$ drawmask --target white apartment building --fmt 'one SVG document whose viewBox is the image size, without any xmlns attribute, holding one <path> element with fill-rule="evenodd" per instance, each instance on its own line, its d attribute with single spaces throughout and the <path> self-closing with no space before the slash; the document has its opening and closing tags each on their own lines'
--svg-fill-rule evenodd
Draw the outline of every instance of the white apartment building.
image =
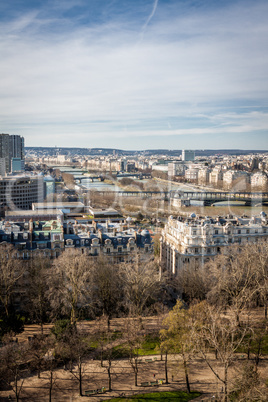
<svg viewBox="0 0 268 402">
<path fill-rule="evenodd" d="M 243 244 L 249 242 L 255 242 L 268 237 L 268 223 L 266 214 L 262 212 L 259 217 L 246 218 L 238 217 L 219 217 L 215 219 L 210 217 L 198 217 L 193 213 L 189 218 L 181 217 L 176 218 L 170 216 L 167 223 L 162 231 L 160 253 L 161 262 L 164 270 L 166 270 L 175 276 L 185 263 L 194 263 L 200 265 L 204 264 L 208 259 L 215 256 L 222 251 L 229 245 L 235 243 Z"/>
<path fill-rule="evenodd" d="M 198 176 L 199 170 L 198 168 L 190 168 L 185 171 L 185 179 L 193 181 L 197 181 L 198 180 Z"/>
<path fill-rule="evenodd" d="M 168 173 L 169 177 L 171 177 L 179 175 L 183 175 L 183 174 L 185 170 L 185 164 L 176 162 L 171 162 L 169 163 L 168 164 Z"/>
<path fill-rule="evenodd" d="M 262 172 L 258 172 L 251 175 L 251 187 L 254 188 L 263 188 L 268 185 L 268 179 L 267 174 L 266 174 Z"/>
<path fill-rule="evenodd" d="M 201 184 L 207 184 L 209 181 L 209 175 L 211 171 L 209 168 L 205 167 L 201 169 L 199 169 L 198 176 L 198 183 Z"/>
<path fill-rule="evenodd" d="M 223 173 L 223 183 L 226 188 L 231 188 L 235 181 L 239 180 L 237 179 L 241 180 L 242 184 L 244 184 L 245 187 L 248 182 L 249 184 L 249 179 L 250 177 L 248 173 L 243 171 L 235 170 L 228 170 L 227 172 Z"/>
<path fill-rule="evenodd" d="M 220 167 L 219 168 L 217 167 L 212 170 L 209 175 L 209 182 L 212 184 L 216 185 L 223 179 L 223 175 L 222 171 Z"/>
</svg>

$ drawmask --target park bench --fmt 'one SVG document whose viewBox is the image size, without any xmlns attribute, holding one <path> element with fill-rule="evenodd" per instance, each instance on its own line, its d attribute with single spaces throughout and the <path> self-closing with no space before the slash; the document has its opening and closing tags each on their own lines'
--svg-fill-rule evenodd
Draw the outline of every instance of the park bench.
<svg viewBox="0 0 268 402">
<path fill-rule="evenodd" d="M 142 381 L 141 386 L 149 386 L 150 385 L 149 382 L 143 382 Z"/>
<path fill-rule="evenodd" d="M 85 396 L 87 396 L 92 395 L 97 393 L 97 390 L 86 390 L 85 392 Z"/>
<path fill-rule="evenodd" d="M 145 362 L 150 362 L 154 361 L 150 358 L 151 359 L 145 359 Z"/>
<path fill-rule="evenodd" d="M 106 388 L 105 387 L 101 387 L 103 388 L 92 390 L 86 390 L 85 392 L 85 396 L 89 396 L 92 395 L 106 392 Z"/>
<path fill-rule="evenodd" d="M 151 381 L 150 384 L 151 386 L 155 386 L 159 385 L 158 382 L 159 381 Z"/>
</svg>

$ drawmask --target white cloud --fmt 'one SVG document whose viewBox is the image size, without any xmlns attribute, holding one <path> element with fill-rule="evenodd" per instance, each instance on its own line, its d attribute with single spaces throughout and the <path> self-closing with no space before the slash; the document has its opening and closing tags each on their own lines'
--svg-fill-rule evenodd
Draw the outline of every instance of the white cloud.
<svg viewBox="0 0 268 402">
<path fill-rule="evenodd" d="M 245 10 L 236 5 L 220 14 L 215 11 L 205 14 L 169 15 L 169 19 L 161 18 L 148 25 L 154 14 L 158 3 L 155 1 L 153 10 L 145 25 L 146 31 L 143 41 L 139 42 L 139 30 L 133 30 L 133 21 L 129 26 L 121 20 L 98 25 L 75 27 L 67 21 L 57 21 L 56 17 L 43 19 L 37 12 L 29 13 L 6 25 L 0 34 L 0 51 L 2 56 L 0 68 L 0 115 L 2 123 L 1 131 L 22 133 L 27 138 L 27 133 L 34 132 L 42 134 L 45 130 L 52 130 L 54 134 L 73 133 L 81 134 L 81 142 L 85 133 L 100 133 L 104 136 L 151 135 L 167 135 L 223 133 L 225 128 L 233 132 L 246 132 L 267 129 L 267 114 L 261 113 L 262 105 L 267 104 L 268 82 L 268 27 L 264 17 L 268 10 L 267 4 L 256 4 Z M 261 107 L 254 113 L 237 113 L 245 101 Z M 153 120 L 166 122 L 167 132 L 155 129 Z M 235 105 L 234 114 L 225 113 L 220 109 L 231 104 Z M 167 125 L 170 118 L 177 118 L 177 128 L 169 129 Z M 63 31 L 55 33 L 53 26 L 57 23 L 63 26 Z M 190 128 L 188 123 L 191 118 L 195 121 Z M 57 143 L 64 145 L 64 141 L 59 138 Z M 186 116 L 188 120 L 187 126 L 184 121 Z M 78 136 L 74 141 L 77 145 Z"/>
</svg>

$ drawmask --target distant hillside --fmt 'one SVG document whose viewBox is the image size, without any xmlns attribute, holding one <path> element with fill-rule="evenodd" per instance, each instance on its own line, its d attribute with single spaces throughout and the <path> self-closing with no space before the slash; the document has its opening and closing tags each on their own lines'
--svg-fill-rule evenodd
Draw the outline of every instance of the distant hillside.
<svg viewBox="0 0 268 402">
<path fill-rule="evenodd" d="M 134 151 L 116 149 L 110 148 L 83 148 L 45 147 L 25 147 L 25 150 L 48 155 L 55 155 L 60 154 L 73 156 L 76 155 L 109 155 L 113 154 L 119 156 L 128 156 L 140 154 L 143 154 L 148 156 L 153 155 L 180 156 L 183 150 L 175 150 L 159 149 L 138 151 L 132 150 Z M 268 152 L 263 150 L 252 150 L 230 149 L 219 149 L 213 150 L 207 149 L 209 150 L 195 150 L 196 156 L 200 156 L 225 155 L 241 155 L 263 153 Z"/>
</svg>

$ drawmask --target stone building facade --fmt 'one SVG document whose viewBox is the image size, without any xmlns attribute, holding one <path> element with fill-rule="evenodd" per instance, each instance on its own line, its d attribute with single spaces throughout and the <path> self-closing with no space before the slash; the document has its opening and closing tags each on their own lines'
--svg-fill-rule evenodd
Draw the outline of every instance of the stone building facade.
<svg viewBox="0 0 268 402">
<path fill-rule="evenodd" d="M 164 269 L 168 271 L 173 275 L 177 274 L 184 264 L 191 263 L 202 265 L 210 258 L 215 256 L 219 253 L 224 252 L 224 248 L 234 243 L 243 244 L 250 242 L 255 242 L 263 239 L 267 241 L 268 233 L 268 224 L 265 212 L 258 217 L 220 217 L 216 218 L 204 217 L 198 217 L 194 214 L 187 218 L 181 217 L 176 218 L 170 216 L 166 225 L 162 232 L 160 252 L 161 262 Z"/>
</svg>

